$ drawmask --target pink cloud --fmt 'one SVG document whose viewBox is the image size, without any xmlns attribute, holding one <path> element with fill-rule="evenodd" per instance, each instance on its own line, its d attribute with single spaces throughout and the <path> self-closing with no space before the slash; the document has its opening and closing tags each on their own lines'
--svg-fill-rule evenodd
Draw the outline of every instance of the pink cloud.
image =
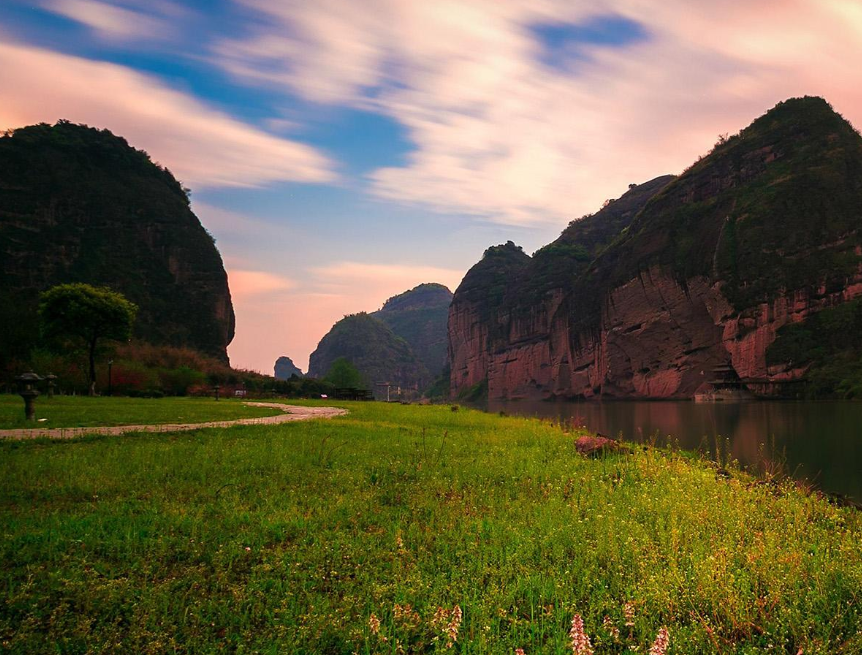
<svg viewBox="0 0 862 655">
<path fill-rule="evenodd" d="M 371 177 L 371 192 L 387 199 L 420 203 L 444 212 L 466 213 L 504 223 L 561 222 L 597 208 L 605 198 L 618 196 L 627 184 L 682 169 L 711 147 L 719 133 L 735 132 L 777 102 L 793 95 L 822 94 L 857 125 L 862 125 L 862 87 L 858 83 L 858 62 L 862 56 L 862 9 L 856 0 L 715 0 L 693 3 L 688 0 L 545 0 L 538 2 L 495 0 L 420 2 L 325 0 L 313 3 L 277 0 L 239 0 L 266 14 L 270 22 L 247 39 L 222 43 L 218 49 L 225 68 L 252 81 L 281 84 L 314 101 L 359 105 L 387 114 L 405 126 L 415 147 L 406 165 L 378 170 Z M 622 48 L 584 44 L 581 58 L 551 69 L 541 61 L 541 45 L 528 28 L 538 23 L 574 24 L 599 15 L 620 15 L 638 23 L 650 37 Z"/>
<path fill-rule="evenodd" d="M 231 294 L 234 299 L 252 296 L 267 295 L 270 303 L 273 299 L 273 293 L 286 291 L 295 287 L 296 283 L 291 279 L 264 271 L 242 270 L 231 269 L 229 273 L 229 283 Z"/>
<path fill-rule="evenodd" d="M 44 5 L 49 10 L 86 25 L 101 34 L 113 39 L 126 38 L 144 38 L 163 37 L 172 31 L 169 23 L 131 9 L 117 6 L 96 0 L 48 0 Z"/>
<path fill-rule="evenodd" d="M 6 94 L 0 108 L 0 129 L 13 128 L 39 122 L 53 123 L 60 118 L 108 129 L 127 138 L 132 145 L 145 149 L 158 161 L 167 164 L 184 183 L 194 188 L 228 186 L 254 187 L 277 181 L 325 182 L 334 180 L 333 165 L 323 154 L 308 146 L 273 136 L 206 106 L 192 97 L 169 88 L 154 78 L 115 64 L 93 61 L 23 45 L 0 43 L 0 87 L 15 90 L 14 94 Z"/>
</svg>

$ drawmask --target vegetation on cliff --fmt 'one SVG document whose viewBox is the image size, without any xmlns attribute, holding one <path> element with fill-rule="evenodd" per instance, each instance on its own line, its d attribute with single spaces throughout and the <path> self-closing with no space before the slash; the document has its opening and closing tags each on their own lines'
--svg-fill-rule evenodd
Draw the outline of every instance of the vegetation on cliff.
<svg viewBox="0 0 862 655">
<path fill-rule="evenodd" d="M 843 288 L 862 262 L 855 249 L 862 244 L 859 221 L 862 211 L 862 137 L 821 98 L 805 97 L 782 102 L 737 135 L 721 139 L 714 149 L 652 198 L 623 235 L 595 261 L 569 294 L 569 313 L 575 330 L 595 328 L 600 317 L 599 306 L 609 291 L 655 266 L 672 273 L 683 285 L 694 277 L 704 277 L 720 284 L 722 293 L 739 312 L 793 291 Z"/>
<path fill-rule="evenodd" d="M 214 242 L 191 211 L 187 192 L 168 170 L 152 162 L 147 153 L 135 149 L 111 132 L 60 121 L 56 125 L 40 124 L 11 131 L 0 138 L 0 333 L 0 368 L 4 368 L 14 359 L 26 359 L 37 342 L 36 307 L 39 293 L 57 284 L 77 282 L 109 287 L 122 293 L 139 307 L 134 336 L 153 343 L 195 349 L 227 362 L 226 347 L 234 334 L 234 317 L 224 269 Z"/>
<path fill-rule="evenodd" d="M 5 566 L 0 585 L 0 640 L 8 652 L 268 652 L 315 653 L 439 652 L 511 655 L 519 647 L 527 654 L 571 652 L 568 633 L 574 613 L 579 615 L 598 655 L 648 650 L 662 626 L 668 629 L 671 653 L 862 653 L 862 550 L 862 513 L 834 506 L 785 482 L 765 483 L 678 452 L 645 448 L 589 459 L 577 454 L 573 435 L 548 422 L 443 408 L 340 402 L 351 414 L 327 421 L 73 440 L 0 443 L 0 519 L 5 528 L 0 550 Z"/>
<path fill-rule="evenodd" d="M 807 395 L 814 397 L 830 396 L 848 399 L 862 399 L 862 323 L 862 298 L 817 313 L 804 322 L 787 325 L 779 330 L 775 341 L 767 352 L 767 362 L 772 365 L 790 362 L 795 367 L 807 367 Z"/>
<path fill-rule="evenodd" d="M 580 275 L 584 274 L 593 260 L 600 255 L 607 246 L 621 236 L 649 200 L 676 178 L 670 175 L 664 175 L 639 185 L 631 184 L 627 192 L 617 199 L 611 200 L 599 211 L 571 222 L 558 239 L 535 252 L 528 272 L 524 273 L 517 292 L 530 295 L 543 294 L 571 286 Z"/>
</svg>

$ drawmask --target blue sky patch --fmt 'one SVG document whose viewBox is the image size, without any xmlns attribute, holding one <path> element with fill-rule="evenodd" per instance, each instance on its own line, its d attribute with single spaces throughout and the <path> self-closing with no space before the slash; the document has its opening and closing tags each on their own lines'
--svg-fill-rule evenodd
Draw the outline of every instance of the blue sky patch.
<svg viewBox="0 0 862 655">
<path fill-rule="evenodd" d="M 555 68 L 564 69 L 574 60 L 586 58 L 583 49 L 589 46 L 603 46 L 613 48 L 622 48 L 648 39 L 647 30 L 638 22 L 616 15 L 595 17 L 581 24 L 545 24 L 532 26 L 531 31 L 543 46 L 540 58 L 545 65 Z"/>
</svg>

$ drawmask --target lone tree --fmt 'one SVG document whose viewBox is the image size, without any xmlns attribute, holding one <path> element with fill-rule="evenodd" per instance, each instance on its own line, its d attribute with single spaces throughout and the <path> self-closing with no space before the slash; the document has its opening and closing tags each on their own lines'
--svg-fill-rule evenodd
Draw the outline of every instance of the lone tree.
<svg viewBox="0 0 862 655">
<path fill-rule="evenodd" d="M 337 388 L 361 388 L 363 384 L 362 376 L 355 366 L 349 360 L 344 357 L 339 357 L 333 361 L 323 381 L 328 382 Z"/>
<path fill-rule="evenodd" d="M 121 341 L 129 339 L 138 307 L 120 294 L 109 289 L 80 283 L 55 286 L 41 295 L 39 309 L 41 330 L 44 337 L 56 339 L 69 339 L 82 341 L 88 350 L 89 362 L 89 393 L 94 396 L 96 379 L 95 362 L 97 345 L 103 340 L 114 340 Z"/>
</svg>

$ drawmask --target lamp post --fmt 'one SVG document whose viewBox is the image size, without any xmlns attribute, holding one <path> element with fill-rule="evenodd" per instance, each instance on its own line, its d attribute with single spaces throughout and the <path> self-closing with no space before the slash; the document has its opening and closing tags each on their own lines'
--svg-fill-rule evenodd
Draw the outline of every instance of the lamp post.
<svg viewBox="0 0 862 655">
<path fill-rule="evenodd" d="M 47 396 L 49 399 L 54 397 L 55 383 L 57 376 L 49 372 L 49 374 L 45 376 L 44 380 L 47 380 L 48 393 Z"/>
<path fill-rule="evenodd" d="M 27 421 L 35 421 L 35 413 L 34 404 L 35 398 L 39 396 L 39 392 L 36 388 L 36 384 L 43 379 L 31 370 L 15 378 L 19 389 L 19 395 L 24 399 L 25 407 L 25 416 Z"/>
<path fill-rule="evenodd" d="M 108 363 L 108 396 L 112 396 L 112 370 L 113 360 L 109 358 Z"/>
</svg>

